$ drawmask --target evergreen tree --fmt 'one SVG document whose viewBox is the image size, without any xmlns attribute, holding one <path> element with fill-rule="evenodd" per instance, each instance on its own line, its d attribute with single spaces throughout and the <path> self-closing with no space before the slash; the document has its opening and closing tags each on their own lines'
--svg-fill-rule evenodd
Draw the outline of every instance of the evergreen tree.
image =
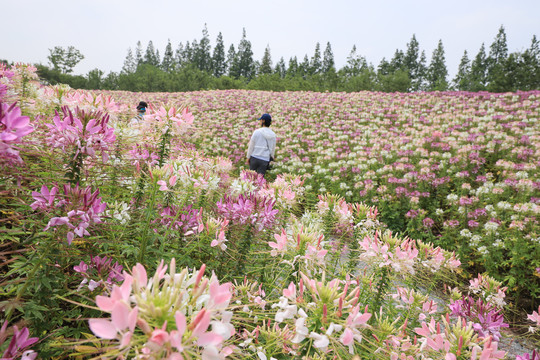
<svg viewBox="0 0 540 360">
<path fill-rule="evenodd" d="M 212 70 L 213 76 L 218 77 L 218 78 L 225 74 L 227 70 L 227 66 L 225 57 L 224 44 L 223 39 L 221 31 L 217 37 L 216 41 L 216 45 L 213 52 L 212 61 Z"/>
<path fill-rule="evenodd" d="M 310 63 L 308 55 L 306 54 L 304 57 L 303 61 L 298 66 L 298 74 L 302 76 L 305 80 L 306 79 L 308 74 L 309 74 L 310 68 Z"/>
<path fill-rule="evenodd" d="M 297 75 L 298 71 L 298 62 L 296 56 L 295 56 L 291 58 L 290 58 L 287 70 L 287 76 L 294 77 Z"/>
<path fill-rule="evenodd" d="M 135 55 L 135 61 L 137 66 L 141 65 L 143 61 L 143 53 L 141 41 L 138 41 L 137 44 Z"/>
<path fill-rule="evenodd" d="M 419 62 L 418 63 L 418 78 L 416 79 L 416 83 L 415 85 L 419 91 L 425 90 L 426 88 L 427 64 L 426 66 L 427 61 L 425 52 L 424 49 L 421 53 Z"/>
<path fill-rule="evenodd" d="M 431 91 L 444 91 L 448 89 L 448 85 L 447 78 L 448 72 L 445 63 L 445 58 L 443 45 L 442 40 L 439 40 L 437 48 L 433 51 L 431 62 L 427 72 L 428 89 Z"/>
<path fill-rule="evenodd" d="M 523 56 L 524 60 L 524 66 L 526 67 L 526 71 L 529 75 L 527 83 L 527 88 L 531 90 L 533 89 L 540 90 L 540 43 L 537 39 L 535 34 L 531 41 L 531 46 L 525 51 Z"/>
<path fill-rule="evenodd" d="M 154 66 L 159 67 L 161 65 L 160 54 L 158 49 L 156 49 L 155 57 L 155 61 L 157 65 Z"/>
<path fill-rule="evenodd" d="M 268 44 L 264 52 L 264 53 L 258 72 L 260 74 L 271 74 L 272 72 L 272 63 L 270 49 L 269 45 Z"/>
<path fill-rule="evenodd" d="M 203 71 L 210 72 L 212 64 L 211 52 L 211 48 L 209 36 L 206 23 L 202 32 L 203 36 L 199 42 L 197 47 L 194 46 L 193 62 L 199 69 Z"/>
<path fill-rule="evenodd" d="M 390 63 L 383 57 L 381 60 L 381 61 L 378 66 L 377 73 L 379 75 L 385 75 L 383 76 L 389 75 L 392 71 L 392 69 Z"/>
<path fill-rule="evenodd" d="M 411 81 L 411 91 L 417 91 L 421 89 L 421 85 L 423 81 L 423 77 L 425 76 L 425 63 L 423 67 L 420 61 L 420 57 L 419 44 L 414 34 L 411 39 L 411 40 L 407 45 L 407 50 L 404 56 L 403 61 L 404 66 L 408 69 L 409 77 Z"/>
<path fill-rule="evenodd" d="M 177 69 L 181 68 L 185 63 L 184 54 L 184 46 L 182 42 L 180 42 L 175 52 L 175 62 Z"/>
<path fill-rule="evenodd" d="M 229 76 L 235 77 L 239 73 L 238 66 L 237 56 L 235 48 L 233 44 L 232 43 L 228 50 L 227 61 L 227 67 L 229 71 Z"/>
<path fill-rule="evenodd" d="M 362 56 L 358 56 L 355 44 L 353 47 L 347 58 L 347 65 L 343 68 L 343 72 L 348 79 L 352 77 L 357 76 L 363 71 L 368 68 L 367 60 Z"/>
<path fill-rule="evenodd" d="M 335 64 L 334 57 L 331 46 L 330 42 L 327 42 L 327 45 L 323 55 L 322 72 L 326 74 L 330 72 L 333 68 L 335 71 Z"/>
<path fill-rule="evenodd" d="M 185 45 L 183 57 L 184 61 L 184 65 L 188 65 L 192 63 L 193 57 L 193 48 L 188 40 L 187 42 L 186 40 L 186 45 Z"/>
<path fill-rule="evenodd" d="M 390 62 L 390 72 L 393 73 L 399 70 L 403 70 L 407 72 L 408 74 L 408 70 L 405 65 L 405 56 L 402 50 L 396 49 L 396 50 L 393 57 Z"/>
<path fill-rule="evenodd" d="M 481 47 L 478 53 L 473 61 L 471 65 L 470 78 L 470 83 L 471 91 L 479 91 L 486 90 L 487 78 L 487 62 L 484 43 L 482 43 Z"/>
<path fill-rule="evenodd" d="M 281 57 L 279 61 L 276 65 L 275 69 L 275 73 L 279 74 L 280 78 L 285 78 L 287 69 L 286 70 L 286 65 L 283 57 Z"/>
<path fill-rule="evenodd" d="M 245 78 L 249 81 L 255 74 L 255 65 L 253 59 L 253 54 L 251 46 L 251 41 L 247 40 L 245 28 L 244 27 L 242 38 L 238 46 L 238 51 L 236 55 L 238 63 L 238 74 L 236 74 L 236 78 L 240 76 Z"/>
<path fill-rule="evenodd" d="M 502 84 L 506 75 L 503 70 L 508 54 L 508 49 L 505 31 L 503 26 L 501 26 L 497 35 L 494 41 L 491 45 L 489 55 L 487 59 L 487 76 L 488 90 L 498 92 L 504 91 L 505 90 Z"/>
<path fill-rule="evenodd" d="M 175 67 L 175 61 L 171 43 L 169 38 L 164 54 L 163 59 L 161 63 L 161 69 L 166 72 L 171 72 Z"/>
<path fill-rule="evenodd" d="M 322 68 L 321 55 L 320 46 L 319 42 L 317 42 L 314 53 L 313 57 L 311 58 L 310 67 L 310 72 L 309 70 L 310 75 L 318 74 L 321 72 Z"/>
<path fill-rule="evenodd" d="M 156 52 L 153 45 L 153 42 L 150 40 L 147 47 L 144 57 L 143 62 L 150 65 L 158 67 L 159 65 L 159 61 L 157 55 L 156 57 Z"/>
<path fill-rule="evenodd" d="M 198 68 L 197 63 L 197 59 L 199 44 L 197 40 L 195 39 L 191 42 L 190 55 L 188 63 L 193 64 Z"/>
<path fill-rule="evenodd" d="M 471 67 L 471 63 L 468 57 L 467 51 L 465 50 L 460 62 L 456 76 L 453 81 L 454 88 L 461 91 L 471 91 L 470 77 Z"/>
<path fill-rule="evenodd" d="M 126 74 L 130 74 L 135 72 L 137 67 L 131 48 L 128 48 L 128 52 L 123 65 L 122 69 L 122 73 Z"/>
</svg>

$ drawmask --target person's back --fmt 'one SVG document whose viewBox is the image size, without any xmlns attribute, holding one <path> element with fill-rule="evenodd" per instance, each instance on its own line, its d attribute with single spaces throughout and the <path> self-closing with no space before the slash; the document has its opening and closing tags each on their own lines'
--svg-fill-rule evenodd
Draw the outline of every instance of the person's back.
<svg viewBox="0 0 540 360">
<path fill-rule="evenodd" d="M 276 143 L 276 134 L 269 128 L 272 120 L 270 114 L 263 114 L 259 120 L 261 120 L 261 128 L 255 130 L 250 140 L 247 152 L 247 162 L 251 170 L 253 170 L 260 174 L 264 175 L 269 166 L 270 162 L 274 160 Z"/>
</svg>

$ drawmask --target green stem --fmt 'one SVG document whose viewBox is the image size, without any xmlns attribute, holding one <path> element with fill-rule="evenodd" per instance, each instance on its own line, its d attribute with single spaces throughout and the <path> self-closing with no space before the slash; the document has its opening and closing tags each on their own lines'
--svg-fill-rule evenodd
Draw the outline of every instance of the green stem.
<svg viewBox="0 0 540 360">
<path fill-rule="evenodd" d="M 141 249 L 139 258 L 139 262 L 142 263 L 146 253 L 146 249 L 148 244 L 149 238 L 148 232 L 150 224 L 152 217 L 151 215 L 154 209 L 156 197 L 157 187 L 157 183 L 155 180 L 152 185 L 153 185 L 152 194 L 150 202 L 150 207 L 146 209 L 146 219 L 143 230 L 142 234 L 141 243 Z"/>
<path fill-rule="evenodd" d="M 388 283 L 389 278 L 388 277 L 388 269 L 384 266 L 381 271 L 381 278 L 380 278 L 378 283 L 377 284 L 377 293 L 375 299 L 373 303 L 373 312 L 378 312 L 380 307 L 381 307 L 383 298 L 386 294 L 387 290 L 389 284 Z"/>
</svg>

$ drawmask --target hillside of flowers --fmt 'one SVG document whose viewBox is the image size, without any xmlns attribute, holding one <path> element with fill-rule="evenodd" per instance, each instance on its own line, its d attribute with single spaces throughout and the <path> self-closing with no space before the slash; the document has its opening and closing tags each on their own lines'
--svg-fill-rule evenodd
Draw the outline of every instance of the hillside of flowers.
<svg viewBox="0 0 540 360">
<path fill-rule="evenodd" d="M 32 66 L 0 67 L 0 349 L 3 359 L 71 358 L 86 359 L 494 359 L 539 360 L 537 331 L 540 327 L 539 284 L 538 189 L 540 93 L 494 94 L 450 93 L 393 94 L 373 93 L 281 93 L 242 91 L 216 91 L 174 94 L 76 91 L 66 86 L 42 86 Z M 272 113 L 278 140 L 277 164 L 266 179 L 245 168 L 245 149 L 258 117 L 264 112 Z M 524 352 L 508 354 L 502 345 L 510 327 L 533 345 Z M 129 122 L 140 99 L 151 104 L 143 122 Z"/>
<path fill-rule="evenodd" d="M 172 94 L 160 93 L 143 95 L 151 102 L 179 101 L 189 105 L 197 119 L 193 141 L 207 154 L 227 157 L 236 165 L 243 165 L 246 143 L 261 112 L 268 112 L 274 116 L 273 129 L 278 136 L 276 172 L 303 175 L 309 198 L 315 201 L 318 194 L 329 192 L 340 195 L 349 202 L 363 202 L 380 210 L 383 220 L 392 229 L 413 238 L 430 242 L 457 253 L 471 275 L 485 271 L 507 285 L 519 301 L 540 297 L 540 244 L 538 216 L 540 210 L 540 125 L 540 95 L 538 91 L 500 94 L 456 92 L 436 93 L 318 93 L 286 92 L 282 93 L 231 90 Z M 118 98 L 127 100 L 133 97 L 132 93 L 117 93 Z"/>
</svg>

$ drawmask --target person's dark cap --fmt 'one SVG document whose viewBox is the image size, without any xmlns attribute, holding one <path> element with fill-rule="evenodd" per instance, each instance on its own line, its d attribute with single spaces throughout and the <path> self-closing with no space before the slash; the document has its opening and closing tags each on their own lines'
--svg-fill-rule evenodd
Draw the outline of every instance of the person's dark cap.
<svg viewBox="0 0 540 360">
<path fill-rule="evenodd" d="M 260 120 L 271 121 L 272 119 L 270 115 L 266 113 L 262 115 L 258 120 Z"/>
<path fill-rule="evenodd" d="M 148 106 L 146 102 L 142 101 L 141 101 L 137 107 L 137 110 L 139 110 L 143 108 L 147 108 L 147 106 Z"/>
</svg>

